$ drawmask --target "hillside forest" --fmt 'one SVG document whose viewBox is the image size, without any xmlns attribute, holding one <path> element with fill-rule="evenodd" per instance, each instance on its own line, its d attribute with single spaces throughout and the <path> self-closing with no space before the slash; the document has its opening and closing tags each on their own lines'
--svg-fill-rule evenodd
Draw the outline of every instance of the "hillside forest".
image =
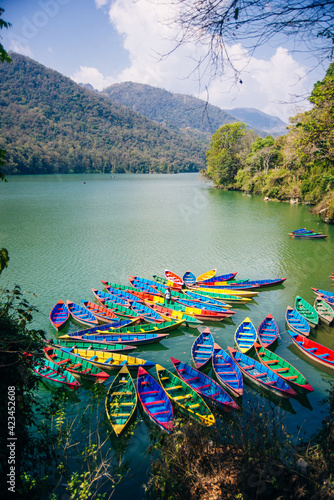
<svg viewBox="0 0 334 500">
<path fill-rule="evenodd" d="M 270 136 L 263 138 L 257 137 L 240 122 L 222 126 L 213 134 L 207 156 L 207 168 L 201 172 L 218 187 L 225 189 L 232 189 L 262 195 L 265 199 L 305 203 L 313 206 L 312 211 L 320 215 L 324 221 L 334 224 L 334 62 L 329 67 L 323 80 L 316 83 L 309 99 L 313 108 L 290 119 L 290 124 L 286 135 L 274 138 Z"/>
</svg>

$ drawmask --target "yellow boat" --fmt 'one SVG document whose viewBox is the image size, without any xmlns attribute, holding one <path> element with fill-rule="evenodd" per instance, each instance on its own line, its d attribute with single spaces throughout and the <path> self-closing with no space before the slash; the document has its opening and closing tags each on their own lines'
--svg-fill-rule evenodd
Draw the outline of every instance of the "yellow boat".
<svg viewBox="0 0 334 500">
<path fill-rule="evenodd" d="M 193 419 L 206 426 L 212 426 L 215 422 L 215 418 L 207 405 L 200 395 L 185 382 L 160 365 L 156 364 L 156 371 L 160 385 L 164 388 L 170 399 L 179 406 L 180 410 Z"/>
<path fill-rule="evenodd" d="M 126 364 L 129 369 L 137 369 L 140 365 L 148 369 L 155 365 L 155 362 L 147 361 L 138 357 L 128 356 L 122 354 L 105 351 L 90 349 L 73 348 L 61 348 L 62 351 L 71 353 L 71 354 L 79 359 L 88 361 L 94 365 L 107 371 L 112 370 L 117 370 Z"/>
<path fill-rule="evenodd" d="M 137 392 L 132 378 L 126 365 L 121 368 L 121 369 L 110 386 L 105 401 L 105 406 L 107 415 L 113 429 L 117 437 L 119 436 L 131 419 L 135 411 L 137 404 Z"/>
<path fill-rule="evenodd" d="M 197 282 L 204 281 L 208 279 L 209 279 L 213 278 L 216 274 L 217 269 L 213 269 L 211 270 L 206 272 L 198 276 L 196 279 Z"/>
<path fill-rule="evenodd" d="M 217 287 L 207 288 L 200 287 L 198 288 L 193 288 L 192 290 L 195 294 L 198 289 L 201 292 L 207 292 L 224 295 L 224 294 L 228 295 L 232 295 L 240 297 L 252 297 L 256 296 L 260 292 L 254 291 L 245 290 L 235 289 L 237 290 L 232 289 L 216 288 Z"/>
</svg>

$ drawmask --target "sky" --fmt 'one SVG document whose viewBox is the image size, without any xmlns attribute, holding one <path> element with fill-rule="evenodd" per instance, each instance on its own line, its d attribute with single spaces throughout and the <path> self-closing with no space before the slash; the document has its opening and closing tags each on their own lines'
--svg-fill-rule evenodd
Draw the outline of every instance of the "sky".
<svg viewBox="0 0 334 500">
<path fill-rule="evenodd" d="M 228 70 L 220 77 L 210 76 L 210 71 L 198 70 L 196 62 L 203 54 L 203 48 L 191 43 L 174 50 L 175 30 L 168 21 L 173 18 L 175 6 L 167 0 L 0 0 L 0 7 L 5 10 L 2 18 L 13 25 L 7 30 L 3 29 L 0 34 L 3 48 L 23 54 L 79 83 L 89 83 L 99 91 L 112 84 L 131 81 L 165 89 L 171 92 L 192 95 L 224 109 L 239 107 L 255 108 L 288 122 L 289 117 L 308 108 L 309 104 L 305 97 L 310 94 L 315 82 L 324 77 L 327 68 L 322 66 L 310 72 L 315 62 L 309 54 L 290 53 L 286 45 L 261 47 L 251 58 L 245 47 L 238 43 L 230 47 L 230 53 L 241 72 L 242 83 L 235 83 L 233 76 Z"/>
</svg>

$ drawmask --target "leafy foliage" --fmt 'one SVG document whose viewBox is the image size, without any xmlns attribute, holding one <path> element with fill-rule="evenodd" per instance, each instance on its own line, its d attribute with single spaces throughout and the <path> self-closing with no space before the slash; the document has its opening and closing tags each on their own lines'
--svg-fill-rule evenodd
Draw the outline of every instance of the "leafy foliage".
<svg viewBox="0 0 334 500">
<path fill-rule="evenodd" d="M 313 106 L 311 110 L 293 117 L 287 135 L 275 138 L 269 136 L 263 139 L 259 137 L 252 143 L 248 145 L 248 151 L 245 157 L 227 155 L 227 150 L 224 144 L 219 142 L 215 133 L 207 157 L 207 175 L 217 185 L 224 187 L 243 190 L 266 196 L 272 199 L 283 200 L 294 200 L 318 206 L 313 210 L 318 213 L 328 222 L 334 222 L 334 106 L 334 62 L 329 67 L 325 78 L 316 84 L 309 99 Z M 236 146 L 237 150 L 241 146 L 237 139 Z"/>
</svg>

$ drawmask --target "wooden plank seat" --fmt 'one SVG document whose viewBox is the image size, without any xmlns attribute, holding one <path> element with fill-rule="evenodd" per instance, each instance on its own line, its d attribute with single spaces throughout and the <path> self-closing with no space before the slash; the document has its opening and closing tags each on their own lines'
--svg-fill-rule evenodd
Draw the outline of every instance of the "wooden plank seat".
<svg viewBox="0 0 334 500">
<path fill-rule="evenodd" d="M 176 385 L 178 386 L 174 386 L 166 388 L 166 390 L 174 390 L 182 388 L 182 385 Z"/>
<path fill-rule="evenodd" d="M 169 412 L 169 410 L 164 411 L 156 412 L 152 413 L 153 416 L 163 414 L 168 414 Z"/>
<path fill-rule="evenodd" d="M 247 370 L 255 368 L 255 364 L 251 365 L 247 365 L 242 367 L 243 369 Z"/>
<path fill-rule="evenodd" d="M 196 390 L 200 390 L 204 389 L 209 388 L 211 384 L 205 384 L 201 386 L 196 388 Z"/>
<path fill-rule="evenodd" d="M 144 402 L 145 406 L 154 405 L 163 404 L 166 402 L 163 400 L 159 400 L 157 401 L 145 402 L 145 404 Z"/>
</svg>

